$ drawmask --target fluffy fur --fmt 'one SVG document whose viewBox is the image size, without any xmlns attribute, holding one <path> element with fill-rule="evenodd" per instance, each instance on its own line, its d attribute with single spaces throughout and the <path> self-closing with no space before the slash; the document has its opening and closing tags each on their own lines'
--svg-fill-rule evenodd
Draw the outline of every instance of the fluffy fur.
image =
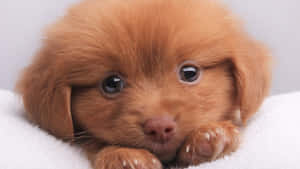
<svg viewBox="0 0 300 169">
<path fill-rule="evenodd" d="M 162 168 L 161 161 L 165 164 L 184 166 L 193 165 L 212 160 L 234 151 L 238 146 L 239 135 L 238 126 L 241 121 L 244 125 L 257 110 L 268 92 L 270 79 L 269 56 L 262 45 L 248 36 L 233 15 L 216 1 L 206 0 L 129 0 L 125 2 L 118 0 L 86 0 L 69 9 L 69 13 L 49 28 L 44 44 L 33 62 L 25 71 L 17 86 L 18 91 L 23 97 L 25 107 L 31 120 L 50 133 L 60 138 L 77 142 L 83 146 L 96 169 L 130 168 Z M 143 132 L 142 125 L 150 117 L 164 115 L 171 117 L 177 122 L 177 131 L 175 137 L 166 144 L 159 144 L 149 141 Z M 117 72 L 126 79 L 126 87 L 117 98 L 108 98 L 101 94 L 99 87 L 103 79 L 111 72 Z M 202 75 L 199 83 L 190 85 L 179 82 L 176 70 L 184 61 L 193 61 L 202 68 Z"/>
</svg>

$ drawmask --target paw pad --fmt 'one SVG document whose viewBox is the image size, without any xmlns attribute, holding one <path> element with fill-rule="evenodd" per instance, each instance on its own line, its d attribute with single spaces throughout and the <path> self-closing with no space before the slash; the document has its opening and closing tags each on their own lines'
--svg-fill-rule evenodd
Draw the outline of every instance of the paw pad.
<svg viewBox="0 0 300 169">
<path fill-rule="evenodd" d="M 228 125 L 228 123 L 222 123 L 217 125 L 215 124 L 204 126 L 192 132 L 186 140 L 184 145 L 180 151 L 178 155 L 178 162 L 179 166 L 197 165 L 203 162 L 214 160 L 232 152 L 237 148 L 239 136 L 240 131 L 236 127 L 232 125 Z"/>
</svg>

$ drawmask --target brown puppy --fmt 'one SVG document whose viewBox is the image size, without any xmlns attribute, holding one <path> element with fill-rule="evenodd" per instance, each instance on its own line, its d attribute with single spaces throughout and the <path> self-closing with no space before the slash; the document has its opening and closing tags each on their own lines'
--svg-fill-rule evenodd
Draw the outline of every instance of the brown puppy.
<svg viewBox="0 0 300 169">
<path fill-rule="evenodd" d="M 160 169 L 162 163 L 182 166 L 195 165 L 218 158 L 235 150 L 239 142 L 239 124 L 246 124 L 247 120 L 257 111 L 268 91 L 270 82 L 269 57 L 261 44 L 251 39 L 242 29 L 234 17 L 224 7 L 212 0 L 129 0 L 125 2 L 120 0 L 86 0 L 71 9 L 67 15 L 49 29 L 43 46 L 32 64 L 26 70 L 17 87 L 24 100 L 24 104 L 30 119 L 44 129 L 59 138 L 78 142 L 86 149 L 95 169 L 116 169 L 127 168 Z"/>
</svg>

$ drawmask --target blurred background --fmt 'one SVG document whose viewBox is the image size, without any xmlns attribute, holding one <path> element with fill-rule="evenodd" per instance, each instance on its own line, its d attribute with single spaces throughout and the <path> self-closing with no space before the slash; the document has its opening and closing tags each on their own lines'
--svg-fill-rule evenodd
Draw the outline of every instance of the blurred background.
<svg viewBox="0 0 300 169">
<path fill-rule="evenodd" d="M 275 62 L 273 74 L 272 95 L 276 94 L 300 90 L 300 32 L 300 12 L 299 8 L 300 4 L 300 0 L 223 0 L 243 21 L 249 33 L 266 44 L 271 50 Z M 70 5 L 80 0 L 28 0 L 24 1 L 16 0 L 0 0 L 0 59 L 0 89 L 6 89 L 13 90 L 16 79 L 22 68 L 30 63 L 31 59 L 35 52 L 40 46 L 40 41 L 42 38 L 42 30 L 49 24 L 55 21 L 57 17 L 62 16 Z"/>
</svg>

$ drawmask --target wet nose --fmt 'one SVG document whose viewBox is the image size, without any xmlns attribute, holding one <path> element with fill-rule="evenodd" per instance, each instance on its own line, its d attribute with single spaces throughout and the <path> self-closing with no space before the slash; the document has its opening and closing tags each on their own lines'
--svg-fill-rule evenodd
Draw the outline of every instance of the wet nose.
<svg viewBox="0 0 300 169">
<path fill-rule="evenodd" d="M 144 123 L 144 133 L 153 141 L 161 143 L 165 143 L 167 142 L 175 135 L 176 131 L 176 122 L 171 118 L 167 116 L 164 116 L 160 117 L 155 117 L 148 120 Z"/>
</svg>

